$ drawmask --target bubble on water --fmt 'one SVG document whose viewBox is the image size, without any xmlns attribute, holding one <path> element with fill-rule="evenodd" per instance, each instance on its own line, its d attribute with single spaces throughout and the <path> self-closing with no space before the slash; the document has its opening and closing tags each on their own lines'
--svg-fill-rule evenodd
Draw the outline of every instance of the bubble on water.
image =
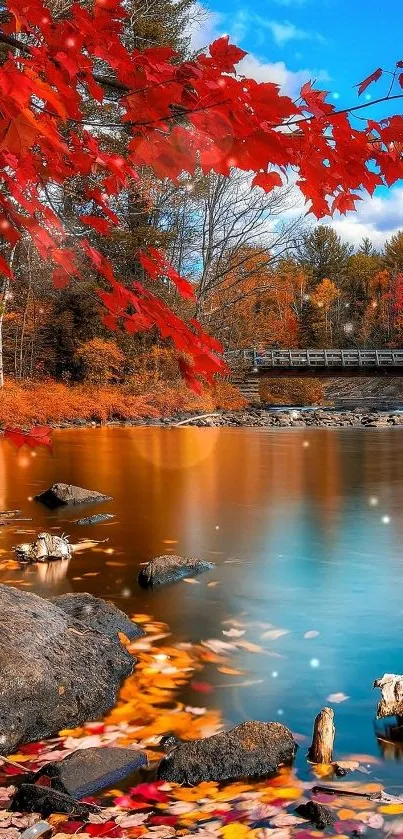
<svg viewBox="0 0 403 839">
<path fill-rule="evenodd" d="M 312 658 L 310 661 L 310 666 L 313 668 L 318 668 L 320 665 L 320 661 L 316 658 Z"/>
<path fill-rule="evenodd" d="M 379 502 L 379 498 L 375 496 L 371 496 L 368 500 L 369 505 L 373 507 L 378 506 Z"/>
<path fill-rule="evenodd" d="M 271 675 L 272 675 L 273 678 L 277 678 L 278 677 L 278 673 L 277 671 L 273 671 Z"/>
<path fill-rule="evenodd" d="M 121 592 L 121 596 L 125 598 L 129 598 L 131 595 L 132 594 L 131 589 L 127 588 L 123 588 Z"/>
<path fill-rule="evenodd" d="M 282 708 L 280 708 L 279 710 L 278 708 L 277 715 L 279 716 L 283 716 L 284 712 Z"/>
<path fill-rule="evenodd" d="M 386 515 L 384 515 L 381 520 L 383 524 L 389 524 L 391 519 L 390 520 L 390 516 Z"/>
<path fill-rule="evenodd" d="M 302 444 L 302 445 L 304 448 L 308 448 L 310 445 L 310 444 L 308 440 L 304 440 Z"/>
<path fill-rule="evenodd" d="M 219 525 L 216 525 L 215 528 L 217 530 L 221 529 L 220 528 Z"/>
</svg>

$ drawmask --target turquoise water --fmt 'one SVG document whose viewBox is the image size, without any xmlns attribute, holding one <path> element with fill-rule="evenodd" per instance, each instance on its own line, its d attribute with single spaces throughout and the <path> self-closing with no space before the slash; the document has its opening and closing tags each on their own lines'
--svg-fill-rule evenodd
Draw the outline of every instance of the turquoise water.
<svg viewBox="0 0 403 839">
<path fill-rule="evenodd" d="M 146 612 L 168 623 L 175 639 L 245 645 L 227 651 L 230 666 L 243 672 L 241 676 L 225 675 L 209 664 L 199 678 L 215 689 L 206 695 L 187 688 L 186 699 L 190 704 L 220 707 L 228 724 L 251 718 L 286 722 L 298 736 L 301 746 L 298 761 L 302 768 L 315 714 L 328 703 L 336 712 L 336 756 L 362 755 L 361 765 L 371 771 L 371 777 L 387 780 L 391 791 L 399 787 L 399 745 L 385 742 L 385 726 L 374 726 L 377 695 L 372 682 L 386 672 L 403 673 L 403 434 L 402 430 L 320 429 L 306 430 L 113 428 L 54 432 L 54 455 L 44 451 L 33 457 L 23 449 L 19 454 L 3 442 L 0 452 L 0 509 L 19 508 L 34 521 L 17 523 L 0 531 L 0 580 L 46 596 L 66 591 L 88 591 L 110 598 L 129 613 Z M 115 501 L 95 509 L 116 513 L 115 521 L 85 529 L 76 526 L 77 510 L 46 511 L 31 499 L 34 494 L 59 479 L 113 494 Z M 68 533 L 73 543 L 84 537 L 109 541 L 82 548 L 69 563 L 32 567 L 22 571 L 5 566 L 13 546 L 43 529 Z M 140 564 L 153 556 L 170 552 L 207 558 L 216 563 L 216 568 L 191 585 L 184 581 L 158 592 L 145 592 L 136 585 Z M 379 758 L 380 763 L 370 763 L 364 756 Z M 234 630 L 243 635 L 223 635 Z"/>
</svg>

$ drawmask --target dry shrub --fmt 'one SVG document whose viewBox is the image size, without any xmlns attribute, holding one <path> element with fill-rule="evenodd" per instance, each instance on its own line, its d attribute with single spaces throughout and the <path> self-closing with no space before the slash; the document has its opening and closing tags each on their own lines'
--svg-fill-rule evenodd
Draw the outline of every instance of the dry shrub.
<svg viewBox="0 0 403 839">
<path fill-rule="evenodd" d="M 216 409 L 229 410 L 241 410 L 245 408 L 248 403 L 246 399 L 234 385 L 227 381 L 223 380 L 217 380 L 213 395 Z"/>
<path fill-rule="evenodd" d="M 262 378 L 260 384 L 260 392 L 262 402 L 270 404 L 298 405 L 323 404 L 324 400 L 324 390 L 322 382 L 318 379 L 306 378 L 299 378 Z"/>
</svg>

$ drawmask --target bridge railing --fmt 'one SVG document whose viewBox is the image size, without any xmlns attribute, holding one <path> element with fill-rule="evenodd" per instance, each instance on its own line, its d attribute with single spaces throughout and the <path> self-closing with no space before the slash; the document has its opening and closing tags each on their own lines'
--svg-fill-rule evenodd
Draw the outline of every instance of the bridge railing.
<svg viewBox="0 0 403 839">
<path fill-rule="evenodd" d="M 225 359 L 231 367 L 241 366 L 246 367 L 250 366 L 254 369 L 264 368 L 308 368 L 316 368 L 333 367 L 338 368 L 351 367 L 355 368 L 362 367 L 403 367 L 403 350 L 393 349 L 370 350 L 352 349 L 276 349 L 260 351 L 253 349 L 246 350 L 232 351 L 225 353 Z"/>
</svg>

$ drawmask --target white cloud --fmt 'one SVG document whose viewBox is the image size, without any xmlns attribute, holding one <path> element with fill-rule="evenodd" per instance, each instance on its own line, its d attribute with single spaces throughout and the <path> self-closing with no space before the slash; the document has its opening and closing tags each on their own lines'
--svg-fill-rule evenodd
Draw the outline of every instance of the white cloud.
<svg viewBox="0 0 403 839">
<path fill-rule="evenodd" d="M 276 43 L 280 47 L 293 40 L 306 40 L 314 38 L 315 36 L 308 32 L 297 27 L 293 24 L 287 21 L 282 22 L 271 20 L 267 20 L 264 24 L 266 28 L 270 30 Z"/>
<path fill-rule="evenodd" d="M 328 76 L 326 72 L 313 70 L 307 68 L 294 71 L 290 70 L 283 61 L 275 62 L 266 62 L 255 55 L 251 53 L 242 60 L 238 66 L 238 72 L 246 77 L 252 78 L 259 82 L 266 82 L 270 81 L 279 85 L 283 93 L 293 97 L 298 94 L 302 85 L 308 80 L 314 78 L 315 80 L 328 81 Z"/>
<path fill-rule="evenodd" d="M 376 247 L 382 247 L 387 239 L 403 228 L 403 185 L 393 189 L 385 195 L 376 195 L 372 197 L 366 197 L 363 201 L 358 203 L 356 211 L 350 213 L 344 217 L 339 217 L 323 223 L 330 224 L 343 239 L 358 247 L 364 237 L 369 237 Z"/>
<path fill-rule="evenodd" d="M 221 14 L 209 12 L 197 1 L 194 5 L 194 13 L 191 17 L 192 22 L 189 34 L 191 42 L 191 49 L 196 51 L 204 48 L 217 38 L 229 31 L 231 41 L 238 44 L 243 38 L 251 24 L 261 26 L 268 23 L 255 14 L 252 18 L 248 11 L 243 10 L 231 17 L 230 26 L 225 16 Z M 294 70 L 289 69 L 283 61 L 269 62 L 257 54 L 249 53 L 237 67 L 239 74 L 252 78 L 259 82 L 272 81 L 280 86 L 283 93 L 293 96 L 299 94 L 300 88 L 308 80 L 329 81 L 327 71 L 305 68 Z"/>
</svg>

